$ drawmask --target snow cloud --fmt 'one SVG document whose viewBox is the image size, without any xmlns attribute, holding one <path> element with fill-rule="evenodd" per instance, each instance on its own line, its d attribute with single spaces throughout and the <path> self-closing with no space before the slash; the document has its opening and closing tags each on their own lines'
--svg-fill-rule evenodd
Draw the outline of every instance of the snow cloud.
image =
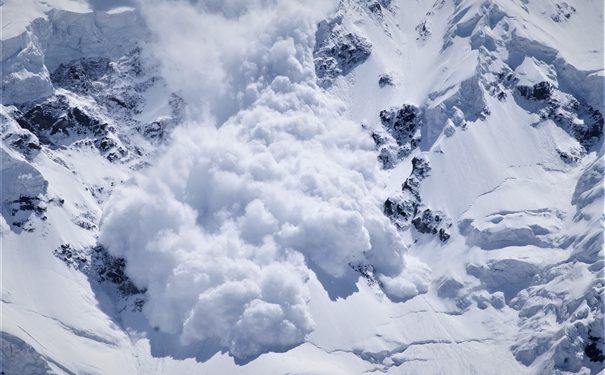
<svg viewBox="0 0 605 375">
<path fill-rule="evenodd" d="M 289 0 L 213 1 L 198 2 L 145 2 L 142 9 L 157 39 L 154 48 L 169 84 L 183 95 L 191 110 L 188 121 L 175 131 L 173 139 L 156 164 L 116 191 L 105 208 L 100 239 L 112 254 L 126 259 L 128 274 L 138 286 L 147 288 L 148 301 L 143 310 L 151 325 L 179 337 L 182 345 L 217 341 L 236 358 L 251 358 L 269 350 L 283 350 L 301 343 L 315 325 L 306 304 L 310 298 L 307 284 L 311 271 L 354 284 L 352 265 L 372 265 L 389 298 L 405 299 L 428 290 L 428 269 L 422 265 L 406 266 L 405 249 L 398 232 L 381 211 L 387 175 L 379 167 L 371 138 L 359 125 L 342 117 L 343 103 L 316 87 L 312 56 L 315 26 L 334 6 L 323 0 L 293 1 Z"/>
</svg>

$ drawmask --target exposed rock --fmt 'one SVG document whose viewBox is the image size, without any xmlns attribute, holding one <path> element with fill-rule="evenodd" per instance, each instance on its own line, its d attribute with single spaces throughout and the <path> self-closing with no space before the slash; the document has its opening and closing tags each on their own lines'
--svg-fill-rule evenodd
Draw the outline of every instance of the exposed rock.
<svg viewBox="0 0 605 375">
<path fill-rule="evenodd" d="M 377 285 L 380 289 L 383 286 L 380 280 L 377 279 L 375 275 L 375 267 L 371 264 L 356 264 L 350 263 L 349 265 L 352 269 L 360 274 L 366 281 L 370 286 Z"/>
<path fill-rule="evenodd" d="M 412 171 L 410 175 L 403 184 L 401 193 L 388 198 L 385 202 L 383 208 L 385 214 L 400 230 L 407 230 L 412 224 L 418 232 L 435 235 L 443 242 L 447 241 L 451 237 L 448 229 L 452 225 L 450 220 L 441 212 L 435 212 L 428 208 L 423 207 L 419 189 L 421 181 L 429 175 L 431 169 L 428 161 L 422 158 L 412 158 Z"/>
<path fill-rule="evenodd" d="M 107 134 L 108 130 L 108 125 L 90 115 L 78 107 L 73 107 L 65 96 L 57 96 L 35 106 L 16 118 L 21 127 L 30 131 L 38 137 L 45 144 L 56 147 L 89 136 L 101 136 Z"/>
<path fill-rule="evenodd" d="M 2 139 L 7 144 L 19 152 L 29 160 L 31 160 L 34 156 L 38 154 L 41 149 L 41 147 L 37 137 L 30 132 L 24 132 L 9 132 L 5 134 Z"/>
<path fill-rule="evenodd" d="M 22 230 L 32 231 L 34 228 L 28 225 L 32 215 L 45 219 L 44 215 L 46 211 L 48 202 L 46 196 L 48 187 L 48 183 L 44 178 L 39 171 L 26 161 L 17 159 L 3 149 L 0 149 L 0 158 L 2 162 L 0 178 L 0 185 L 2 193 L 0 203 L 0 212 L 13 231 L 18 232 Z"/>
<path fill-rule="evenodd" d="M 368 10 L 373 14 L 380 19 L 382 19 L 383 15 L 382 7 L 383 9 L 383 7 L 379 1 L 373 0 L 375 1 L 369 1 L 367 5 Z"/>
<path fill-rule="evenodd" d="M 551 17 L 553 21 L 557 22 L 561 22 L 569 20 L 572 16 L 572 15 L 576 13 L 576 9 L 572 6 L 565 2 L 555 3 L 555 9 Z"/>
<path fill-rule="evenodd" d="M 557 152 L 562 161 L 563 161 L 568 164 L 575 164 L 579 161 L 584 157 L 586 153 L 584 149 L 578 148 L 571 148 L 567 150 L 563 150 L 559 148 L 557 148 Z"/>
<path fill-rule="evenodd" d="M 425 20 L 418 24 L 415 28 L 416 32 L 418 33 L 417 40 L 424 41 L 428 39 L 432 34 L 431 29 L 431 24 L 430 20 L 426 19 Z"/>
<path fill-rule="evenodd" d="M 397 144 L 395 140 L 391 135 L 387 133 L 385 129 L 381 127 L 374 130 L 371 135 L 374 141 L 379 152 L 378 158 L 381 162 L 384 169 L 390 169 L 394 167 L 404 156 L 401 152 L 400 154 L 401 148 Z"/>
<path fill-rule="evenodd" d="M 52 81 L 55 86 L 64 88 L 79 93 L 89 93 L 96 90 L 95 85 L 98 85 L 98 81 L 107 75 L 112 73 L 113 70 L 110 59 L 105 57 L 98 58 L 84 58 L 66 63 L 62 63 L 50 76 Z"/>
<path fill-rule="evenodd" d="M 594 280 L 588 288 L 565 293 L 551 286 L 563 280 L 573 280 L 581 269 L 581 265 L 570 263 L 563 263 L 546 269 L 535 276 L 531 287 L 522 290 L 509 304 L 520 312 L 522 333 L 517 343 L 511 348 L 517 360 L 528 366 L 551 348 L 550 356 L 553 363 L 553 368 L 560 371 L 577 372 L 587 367 L 591 369 L 591 373 L 603 370 L 603 351 L 605 347 L 602 336 L 605 331 L 603 310 L 604 288 L 601 280 Z M 553 331 L 550 321 L 557 321 L 557 328 Z M 602 265 L 598 268 L 602 270 Z"/>
<path fill-rule="evenodd" d="M 69 244 L 63 244 L 53 251 L 56 256 L 72 268 L 80 270 L 98 283 L 109 283 L 116 287 L 123 297 L 134 295 L 142 295 L 146 291 L 138 289 L 124 273 L 125 263 L 124 259 L 111 256 L 102 246 L 98 246 L 91 248 L 76 249 Z"/>
<path fill-rule="evenodd" d="M 403 157 L 409 155 L 412 151 L 418 147 L 421 139 L 421 128 L 423 124 L 422 115 L 422 111 L 418 108 L 412 105 L 405 104 L 400 108 L 393 108 L 381 111 L 379 116 L 382 124 L 388 134 L 394 138 L 400 148 L 399 155 Z"/>
<path fill-rule="evenodd" d="M 386 74 L 381 74 L 378 81 L 379 87 L 383 88 L 386 86 L 394 86 L 394 82 L 393 77 L 389 74 L 384 73 Z"/>
<path fill-rule="evenodd" d="M 91 12 L 83 14 L 55 9 L 48 11 L 46 16 L 37 19 L 20 35 L 2 41 L 2 104 L 20 104 L 46 98 L 54 94 L 54 88 L 49 74 L 62 63 L 68 60 L 99 56 L 99 50 L 110 58 L 117 58 L 132 50 L 149 36 L 142 17 L 136 12 L 128 11 L 111 14 L 104 12 Z"/>
<path fill-rule="evenodd" d="M 531 87 L 527 86 L 517 86 L 517 89 L 521 95 L 525 98 L 529 100 L 546 100 L 550 98 L 554 90 L 554 86 L 550 82 L 544 81 L 538 83 Z"/>
<path fill-rule="evenodd" d="M 445 218 L 443 213 L 438 212 L 434 212 L 429 209 L 425 209 L 421 214 L 415 217 L 412 221 L 412 223 L 417 230 L 422 233 L 427 233 L 435 235 L 438 235 L 439 239 L 444 242 L 450 238 L 450 234 L 445 229 L 451 227 L 451 223 L 444 223 Z"/>
<path fill-rule="evenodd" d="M 367 60 L 371 54 L 372 46 L 367 39 L 351 32 L 346 31 L 342 25 L 342 17 L 337 17 L 330 20 L 325 20 L 319 23 L 316 35 L 316 42 L 313 54 L 314 58 L 315 69 L 319 84 L 323 87 L 330 87 L 335 78 L 349 74 L 353 69 Z"/>
<path fill-rule="evenodd" d="M 403 191 L 407 190 L 413 193 L 413 195 L 419 197 L 419 192 L 418 190 L 420 182 L 429 176 L 431 169 L 430 165 L 426 159 L 420 157 L 416 157 L 412 159 L 412 170 L 408 179 L 407 178 L 402 187 Z"/>
<path fill-rule="evenodd" d="M 384 204 L 384 214 L 391 219 L 392 222 L 399 228 L 403 230 L 407 229 L 417 210 L 417 205 L 414 200 L 409 199 L 405 199 L 400 195 L 387 198 Z"/>
<path fill-rule="evenodd" d="M 162 117 L 150 123 L 142 124 L 136 126 L 135 129 L 149 140 L 155 143 L 163 141 L 174 127 L 182 118 L 184 107 L 184 103 L 183 99 L 175 94 L 172 94 L 169 103 L 171 110 L 171 117 Z"/>
<path fill-rule="evenodd" d="M 592 336 L 592 331 L 589 330 L 588 339 L 584 348 L 584 352 L 590 361 L 595 362 L 603 363 L 605 360 L 605 341 L 602 336 Z M 602 335 L 602 332 L 596 334 Z"/>
<path fill-rule="evenodd" d="M 554 86 L 550 82 L 545 81 L 537 83 L 533 87 L 525 86 L 517 86 L 516 92 L 519 94 L 515 96 L 517 103 L 526 109 L 539 114 L 541 121 L 547 120 L 551 120 L 560 127 L 572 136 L 587 150 L 600 143 L 602 139 L 604 120 L 602 113 L 598 110 L 585 103 L 582 98 L 577 98 L 570 94 L 563 92 Z"/>
</svg>

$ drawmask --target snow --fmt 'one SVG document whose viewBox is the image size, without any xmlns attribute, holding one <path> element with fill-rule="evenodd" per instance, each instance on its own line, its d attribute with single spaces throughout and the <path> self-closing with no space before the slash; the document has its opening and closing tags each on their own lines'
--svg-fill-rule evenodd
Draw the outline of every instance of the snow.
<svg viewBox="0 0 605 375">
<path fill-rule="evenodd" d="M 350 265 L 372 264 L 388 295 L 396 299 L 406 299 L 427 291 L 428 268 L 420 263 L 407 267 L 403 257 L 405 248 L 396 230 L 382 213 L 381 202 L 373 192 L 386 184 L 386 174 L 378 170 L 372 145 L 361 127 L 338 116 L 339 103 L 326 96 L 314 84 L 310 56 L 313 45 L 306 36 L 312 31 L 303 28 L 317 23 L 293 17 L 292 23 L 301 27 L 286 35 L 282 29 L 270 31 L 250 55 L 222 58 L 245 59 L 239 63 L 228 60 L 214 67 L 217 71 L 266 62 L 271 68 L 251 78 L 256 82 L 257 99 L 215 129 L 215 125 L 196 122 L 177 130 L 173 136 L 173 144 L 158 161 L 159 168 L 152 168 L 129 185 L 115 192 L 109 201 L 103 219 L 100 240 L 113 255 L 126 258 L 127 270 L 137 285 L 148 290 L 149 302 L 144 311 L 151 324 L 164 332 L 179 335 L 184 344 L 216 340 L 239 360 L 276 348 L 280 350 L 301 343 L 315 325 L 307 307 L 307 280 L 311 269 L 327 276 L 324 285 L 339 297 L 347 296 L 330 282 L 354 291 L 356 276 Z M 185 61 L 178 74 L 196 75 Z M 228 27 L 232 22 L 227 16 L 224 27 L 218 17 L 214 20 L 216 28 Z M 201 116 L 222 118 L 221 108 Z M 198 88 L 197 97 L 205 96 L 204 88 Z M 281 7 L 292 12 L 298 11 L 283 3 Z M 298 33 L 305 30 L 305 37 L 300 40 Z M 235 87 L 245 85 L 233 79 Z M 194 12 L 198 10 L 186 8 L 182 12 Z M 251 8 L 260 13 L 265 8 Z"/>
<path fill-rule="evenodd" d="M 547 110 L 572 111 L 571 126 L 592 121 L 587 106 L 603 111 L 603 3 L 595 0 L 537 1 L 377 1 L 378 7 L 358 1 L 296 3 L 291 1 L 109 2 L 10 0 L 3 4 L 2 59 L 3 81 L 1 176 L 2 197 L 0 358 L 7 371 L 104 374 L 291 373 L 311 374 L 414 373 L 602 373 L 603 363 L 589 356 L 589 342 L 603 350 L 603 135 L 589 148 Z M 65 136 L 53 146 L 18 122 L 19 112 L 57 94 L 114 129 L 109 135 L 129 153 L 111 162 L 95 147 L 92 135 Z M 317 85 L 313 57 L 317 22 L 339 14 L 343 29 L 371 43 L 371 53 L 365 61 L 335 78 L 328 90 Z M 425 159 L 431 170 L 418 186 L 418 209 L 440 211 L 452 225 L 446 242 L 413 227 L 399 231 L 383 213 L 383 201 L 399 193 L 411 172 L 413 157 Z M 409 155 L 396 159 L 393 169 L 383 169 L 370 133 L 381 128 L 380 111 L 414 104 L 422 115 L 422 141 Z M 162 77 L 107 73 L 89 86 L 108 85 L 105 91 L 58 87 L 49 74 L 60 64 L 85 57 L 107 57 L 120 69 L 134 59 L 122 57 L 141 46 L 144 71 L 156 72 Z M 126 261 L 125 276 L 139 288 L 133 296 L 54 255 L 55 250 L 66 244 L 77 254 L 89 254 L 98 243 Z M 148 139 L 137 127 L 178 120 L 181 124 L 163 139 Z M 522 102 L 517 87 L 551 82 L 553 92 L 538 100 Z M 135 110 L 108 105 L 108 99 L 131 85 Z M 187 108 L 180 117 L 170 101 L 181 97 Z M 388 73 L 394 84 L 380 87 L 378 79 Z M 571 98 L 580 104 L 558 108 Z"/>
<path fill-rule="evenodd" d="M 56 9 L 79 13 L 87 13 L 92 10 L 85 0 L 33 0 L 29 1 L 11 0 L 4 0 L 0 6 L 0 17 L 2 20 L 2 28 L 0 40 L 4 41 L 16 37 L 24 32 L 29 25 L 36 19 L 41 18 L 45 18 L 47 13 L 51 10 Z"/>
<path fill-rule="evenodd" d="M 108 57 L 113 58 L 121 57 L 146 40 L 147 31 L 138 13 L 134 10 L 126 10 L 111 13 L 99 12 L 86 12 L 82 9 L 66 6 L 73 3 L 69 1 L 59 7 L 42 7 L 43 2 L 25 3 L 45 9 L 44 14 L 34 11 L 22 13 L 35 15 L 35 19 L 28 20 L 28 27 L 20 32 L 18 27 L 11 27 L 7 33 L 1 36 L 2 56 L 0 68 L 2 72 L 2 104 L 12 104 L 33 101 L 50 96 L 53 92 L 53 86 L 49 76 L 60 64 L 84 57 L 98 57 L 100 51 Z M 15 10 L 16 2 L 9 2 L 2 6 L 11 15 Z"/>
<path fill-rule="evenodd" d="M 17 199 L 22 195 L 35 197 L 46 192 L 48 184 L 37 170 L 19 156 L 8 152 L 3 147 L 0 152 L 2 163 L 0 186 L 3 194 L 2 203 L 10 202 Z"/>
<path fill-rule="evenodd" d="M 556 84 L 556 73 L 551 70 L 548 66 L 532 57 L 525 57 L 522 63 L 516 68 L 515 72 L 519 77 L 519 84 L 521 85 L 532 86 L 540 82 L 544 82 L 544 81 Z"/>
</svg>

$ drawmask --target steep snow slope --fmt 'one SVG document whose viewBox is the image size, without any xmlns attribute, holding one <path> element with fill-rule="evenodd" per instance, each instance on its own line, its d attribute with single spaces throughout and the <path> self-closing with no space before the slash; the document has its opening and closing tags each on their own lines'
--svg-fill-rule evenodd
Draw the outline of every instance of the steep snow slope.
<svg viewBox="0 0 605 375">
<path fill-rule="evenodd" d="M 140 9 L 90 13 L 86 3 L 29 1 L 19 14 L 19 2 L 5 1 L 2 18 L 17 12 L 2 38 L 2 276 L 2 370 L 6 373 L 192 374 L 197 373 L 524 373 L 599 373 L 604 369 L 603 270 L 603 3 L 598 1 L 342 1 L 335 8 L 318 3 L 301 8 L 289 2 L 239 4 L 207 2 L 142 4 Z"/>
</svg>

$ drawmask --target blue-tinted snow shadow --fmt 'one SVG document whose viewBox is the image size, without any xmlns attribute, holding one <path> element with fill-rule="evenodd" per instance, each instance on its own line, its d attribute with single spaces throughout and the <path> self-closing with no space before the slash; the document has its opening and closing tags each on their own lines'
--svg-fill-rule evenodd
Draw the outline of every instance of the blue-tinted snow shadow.
<svg viewBox="0 0 605 375">
<path fill-rule="evenodd" d="M 192 358 L 199 362 L 205 362 L 218 353 L 231 355 L 236 365 L 243 365 L 267 353 L 280 353 L 288 351 L 302 343 L 286 346 L 267 347 L 263 352 L 253 356 L 243 357 L 233 357 L 218 339 L 209 339 L 189 344 L 182 344 L 179 334 L 172 334 L 161 332 L 155 327 L 151 326 L 137 302 L 145 298 L 144 292 L 138 290 L 131 284 L 123 273 L 123 269 L 117 271 L 108 264 L 103 272 L 107 281 L 99 281 L 96 268 L 87 273 L 90 284 L 98 303 L 98 307 L 118 326 L 126 333 L 133 337 L 144 337 L 149 340 L 151 355 L 157 358 L 171 357 L 178 360 L 183 360 Z M 331 300 L 335 300 L 347 297 L 358 291 L 357 284 L 360 275 L 352 269 L 347 270 L 342 277 L 336 278 L 327 273 L 309 261 L 308 265 L 314 273 Z M 108 281 L 109 279 L 118 280 L 119 284 Z M 133 286 L 124 288 L 125 283 Z M 113 272 L 113 276 L 109 276 L 108 272 Z M 125 294 L 124 290 L 130 291 Z"/>
<path fill-rule="evenodd" d="M 93 10 L 100 11 L 106 11 L 110 10 L 114 8 L 125 6 L 135 6 L 135 0 L 88 0 L 89 3 Z"/>
</svg>

